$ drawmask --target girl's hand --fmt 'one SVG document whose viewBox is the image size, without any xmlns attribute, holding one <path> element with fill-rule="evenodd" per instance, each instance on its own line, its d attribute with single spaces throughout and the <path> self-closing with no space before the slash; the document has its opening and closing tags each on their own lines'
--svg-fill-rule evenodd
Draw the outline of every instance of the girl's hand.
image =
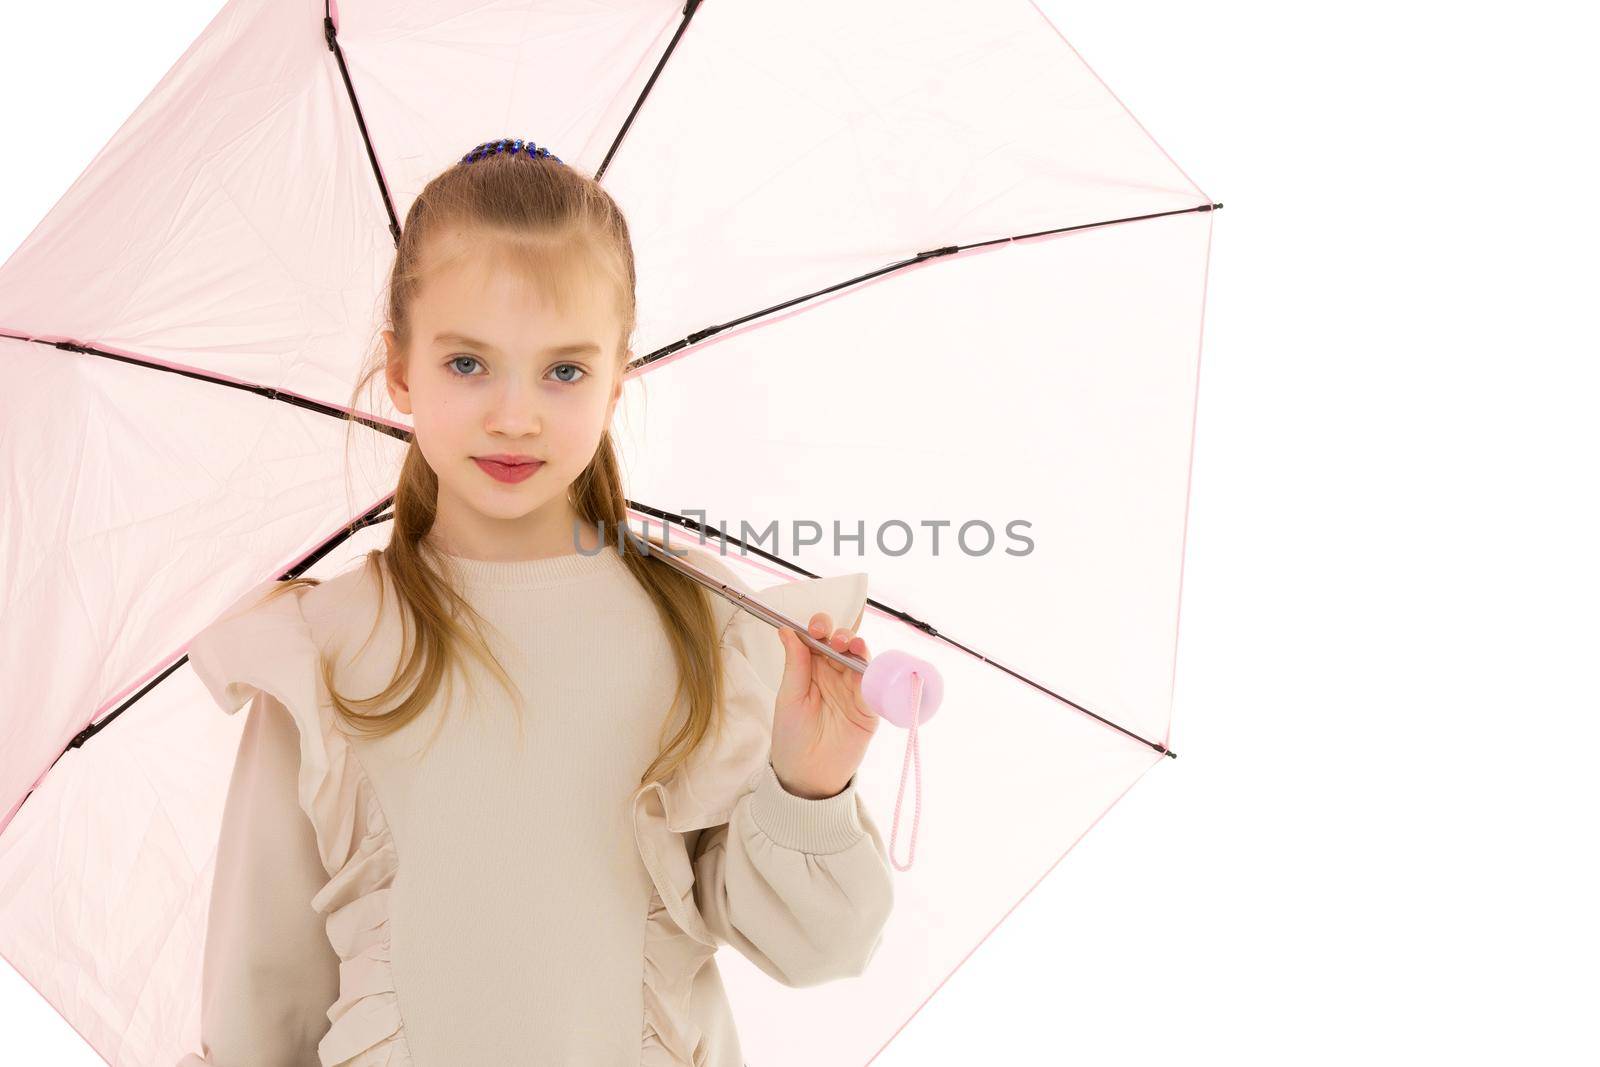
<svg viewBox="0 0 1600 1067">
<path fill-rule="evenodd" d="M 812 651 L 794 631 L 779 626 L 779 637 L 785 651 L 785 666 L 775 705 L 770 759 L 777 778 L 787 792 L 809 799 L 824 799 L 841 793 L 855 773 L 880 720 L 861 695 L 862 673 Z M 865 640 L 846 629 L 833 630 L 830 615 L 820 611 L 810 619 L 809 632 L 816 640 L 826 640 L 832 649 L 870 661 Z"/>
</svg>

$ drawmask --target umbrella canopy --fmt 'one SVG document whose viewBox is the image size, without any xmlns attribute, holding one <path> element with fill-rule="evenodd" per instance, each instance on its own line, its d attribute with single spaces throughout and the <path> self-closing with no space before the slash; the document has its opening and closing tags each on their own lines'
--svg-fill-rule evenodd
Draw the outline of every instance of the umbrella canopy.
<svg viewBox="0 0 1600 1067">
<path fill-rule="evenodd" d="M 757 588 L 794 577 L 868 571 L 870 602 L 860 630 L 875 651 L 898 647 L 936 665 L 946 685 L 942 713 L 919 737 L 923 782 L 915 868 L 896 875 L 896 911 L 865 975 L 806 989 L 782 988 L 730 952 L 718 956 L 749 1062 L 766 1066 L 864 1063 L 882 1048 L 1013 906 L 1168 748 L 1202 310 L 1213 206 L 1032 4 L 822 0 L 797 10 L 734 2 L 439 0 L 423 5 L 236 0 L 225 7 L 0 270 L 0 460 L 8 485 L 0 555 L 0 952 L 113 1064 L 169 1064 L 198 1046 L 201 962 L 218 827 L 243 717 L 220 714 L 186 664 L 188 640 L 247 590 L 275 575 L 331 576 L 386 540 L 384 510 L 409 433 L 383 395 L 357 413 L 357 450 L 345 453 L 352 375 L 373 342 L 399 222 L 417 189 L 474 144 L 506 134 L 530 138 L 598 177 L 627 213 L 637 256 L 639 325 L 617 428 L 634 515 L 685 537 L 716 535 Z M 887 828 L 904 764 L 903 733 L 873 745 L 857 787 Z"/>
</svg>

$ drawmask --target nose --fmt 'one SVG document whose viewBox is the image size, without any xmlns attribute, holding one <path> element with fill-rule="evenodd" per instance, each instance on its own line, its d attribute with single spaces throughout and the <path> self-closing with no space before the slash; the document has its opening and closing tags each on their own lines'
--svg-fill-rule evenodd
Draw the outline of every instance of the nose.
<svg viewBox="0 0 1600 1067">
<path fill-rule="evenodd" d="M 495 395 L 487 416 L 487 429 L 504 436 L 538 435 L 541 431 L 541 420 L 538 408 L 536 387 L 510 380 L 500 388 Z"/>
</svg>

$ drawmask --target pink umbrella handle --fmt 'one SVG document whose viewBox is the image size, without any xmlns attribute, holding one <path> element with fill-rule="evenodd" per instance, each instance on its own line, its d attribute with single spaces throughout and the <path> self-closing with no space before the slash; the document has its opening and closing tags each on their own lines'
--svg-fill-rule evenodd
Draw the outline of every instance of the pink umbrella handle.
<svg viewBox="0 0 1600 1067">
<path fill-rule="evenodd" d="M 905 760 L 897 796 L 889 850 L 891 863 L 897 870 L 908 871 L 914 862 L 917 831 L 920 824 L 920 802 L 922 787 L 920 757 L 917 741 L 919 724 L 932 718 L 942 700 L 942 679 L 933 665 L 898 650 L 890 650 L 873 658 L 864 671 L 861 685 L 863 697 L 879 716 L 902 728 L 909 728 Z M 909 854 L 903 866 L 894 856 L 906 779 L 907 765 L 915 761 L 916 795 Z"/>
<path fill-rule="evenodd" d="M 897 649 L 879 654 L 869 662 L 855 655 L 834 650 L 827 642 L 811 636 L 807 627 L 755 599 L 714 581 L 655 544 L 645 540 L 646 549 L 694 579 L 713 588 L 770 625 L 789 628 L 813 651 L 862 674 L 861 689 L 863 698 L 879 717 L 910 731 L 897 798 L 889 852 L 891 863 L 900 871 L 910 870 L 914 858 L 921 803 L 921 777 L 920 754 L 917 744 L 919 725 L 933 718 L 943 698 L 942 678 L 932 664 Z M 915 760 L 916 794 L 910 852 L 903 866 L 893 857 L 906 781 L 906 766 Z"/>
<path fill-rule="evenodd" d="M 942 700 L 942 679 L 933 665 L 900 650 L 890 650 L 878 654 L 866 666 L 861 684 L 862 693 L 867 702 L 879 716 L 904 729 L 931 720 Z M 913 687 L 913 677 L 921 681 L 920 687 Z"/>
</svg>

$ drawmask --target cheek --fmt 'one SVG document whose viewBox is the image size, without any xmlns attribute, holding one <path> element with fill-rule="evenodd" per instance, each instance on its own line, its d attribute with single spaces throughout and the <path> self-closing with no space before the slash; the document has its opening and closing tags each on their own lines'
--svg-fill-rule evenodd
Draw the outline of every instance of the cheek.
<svg viewBox="0 0 1600 1067">
<path fill-rule="evenodd" d="M 469 402 L 452 390 L 424 386 L 412 392 L 412 420 L 425 454 L 454 451 L 458 442 L 471 434 L 476 416 Z"/>
<path fill-rule="evenodd" d="M 597 403 L 592 397 L 569 396 L 551 398 L 545 405 L 541 414 L 547 432 L 571 440 L 580 440 L 597 435 L 604 428 L 605 408 L 603 400 Z"/>
<path fill-rule="evenodd" d="M 469 414 L 470 405 L 469 398 L 463 395 L 463 390 L 452 389 L 441 383 L 429 382 L 413 392 L 413 407 L 419 417 L 425 416 L 430 422 L 444 428 L 458 422 Z"/>
<path fill-rule="evenodd" d="M 603 398 L 599 403 L 589 402 L 584 404 L 581 411 L 574 414 L 569 433 L 569 438 L 577 449 L 585 455 L 585 462 L 590 457 L 607 429 L 605 405 Z"/>
</svg>

